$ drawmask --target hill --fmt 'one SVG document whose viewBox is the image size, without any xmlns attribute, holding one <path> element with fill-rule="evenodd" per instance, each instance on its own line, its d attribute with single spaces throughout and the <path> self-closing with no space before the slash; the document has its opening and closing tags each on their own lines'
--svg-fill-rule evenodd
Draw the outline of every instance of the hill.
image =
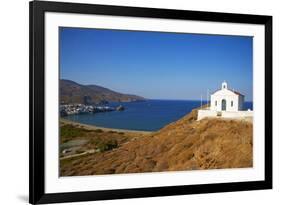
<svg viewBox="0 0 281 205">
<path fill-rule="evenodd" d="M 252 167 L 253 163 L 252 151 L 253 147 L 252 131 L 253 127 L 251 122 L 235 120 L 209 119 L 204 119 L 196 122 L 197 110 L 193 110 L 192 112 L 177 121 L 166 126 L 157 132 L 150 134 L 131 137 L 127 137 L 125 141 L 116 144 L 116 147 L 107 151 L 86 155 L 65 160 L 61 160 L 60 172 L 62 176 L 71 175 L 85 175 L 102 174 L 125 173 L 153 172 L 168 171 L 191 170 L 209 169 L 236 168 Z M 95 134 L 92 135 L 88 133 L 91 139 L 95 138 Z M 122 134 L 123 138 L 127 136 L 126 132 Z M 107 131 L 102 134 L 109 136 Z M 115 140 L 119 138 L 112 135 Z"/>
<path fill-rule="evenodd" d="M 82 85 L 77 83 L 73 81 L 61 79 L 60 82 L 60 103 L 65 104 L 75 103 L 88 104 L 97 104 L 109 102 L 125 102 L 138 101 L 145 100 L 145 98 L 138 96 L 129 94 L 125 94 L 119 93 L 103 87 L 95 85 Z"/>
</svg>

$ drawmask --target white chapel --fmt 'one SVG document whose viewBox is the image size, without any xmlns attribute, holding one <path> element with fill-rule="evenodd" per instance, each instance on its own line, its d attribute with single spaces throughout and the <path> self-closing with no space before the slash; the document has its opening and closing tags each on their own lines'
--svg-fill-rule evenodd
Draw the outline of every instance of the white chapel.
<svg viewBox="0 0 281 205">
<path fill-rule="evenodd" d="M 224 81 L 221 86 L 221 89 L 218 90 L 211 94 L 210 99 L 210 104 L 208 103 L 206 107 L 201 107 L 198 111 L 197 117 L 197 121 L 205 118 L 227 118 L 242 119 L 240 118 L 248 119 L 252 119 L 253 115 L 253 111 L 249 110 L 243 110 L 244 98 L 246 97 L 240 93 L 236 91 L 229 89 L 227 83 Z"/>
<path fill-rule="evenodd" d="M 224 81 L 221 86 L 221 89 L 211 94 L 211 99 L 210 110 L 219 111 L 232 111 L 230 112 L 236 111 L 243 110 L 244 99 L 244 95 L 236 91 L 228 89 L 228 86 L 226 82 Z"/>
</svg>

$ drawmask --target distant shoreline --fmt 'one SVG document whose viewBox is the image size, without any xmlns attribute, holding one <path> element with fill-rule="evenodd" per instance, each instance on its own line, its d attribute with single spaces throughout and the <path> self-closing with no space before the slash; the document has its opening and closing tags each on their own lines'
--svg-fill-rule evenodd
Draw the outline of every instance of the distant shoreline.
<svg viewBox="0 0 281 205">
<path fill-rule="evenodd" d="M 154 131 L 143 131 L 135 130 L 121 129 L 109 128 L 101 127 L 93 125 L 84 124 L 82 123 L 76 122 L 62 118 L 60 118 L 60 122 L 62 122 L 66 124 L 69 124 L 82 127 L 87 129 L 89 130 L 93 130 L 100 129 L 104 131 L 109 131 L 122 132 L 131 133 L 146 134 L 150 134 L 156 132 Z"/>
</svg>

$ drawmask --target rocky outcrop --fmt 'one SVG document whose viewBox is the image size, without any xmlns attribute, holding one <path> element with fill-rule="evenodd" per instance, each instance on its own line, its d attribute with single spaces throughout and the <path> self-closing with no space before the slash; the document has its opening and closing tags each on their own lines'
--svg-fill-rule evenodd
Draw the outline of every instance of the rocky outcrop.
<svg viewBox="0 0 281 205">
<path fill-rule="evenodd" d="M 116 106 L 116 110 L 119 111 L 124 111 L 125 109 L 125 107 L 121 105 L 120 104 L 117 108 Z"/>
</svg>

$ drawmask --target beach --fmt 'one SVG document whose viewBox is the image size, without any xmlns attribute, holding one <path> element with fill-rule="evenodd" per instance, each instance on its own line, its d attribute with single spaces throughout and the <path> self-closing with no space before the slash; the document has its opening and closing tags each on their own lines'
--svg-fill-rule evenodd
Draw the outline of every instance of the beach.
<svg viewBox="0 0 281 205">
<path fill-rule="evenodd" d="M 83 128 L 89 130 L 95 130 L 99 129 L 104 131 L 106 132 L 110 131 L 127 133 L 144 134 L 150 134 L 154 132 L 148 131 L 131 130 L 125 129 L 120 129 L 110 128 L 100 127 L 98 126 L 85 124 L 72 121 L 66 119 L 60 118 L 60 123 L 65 124 L 73 125 L 74 126 Z"/>
</svg>

